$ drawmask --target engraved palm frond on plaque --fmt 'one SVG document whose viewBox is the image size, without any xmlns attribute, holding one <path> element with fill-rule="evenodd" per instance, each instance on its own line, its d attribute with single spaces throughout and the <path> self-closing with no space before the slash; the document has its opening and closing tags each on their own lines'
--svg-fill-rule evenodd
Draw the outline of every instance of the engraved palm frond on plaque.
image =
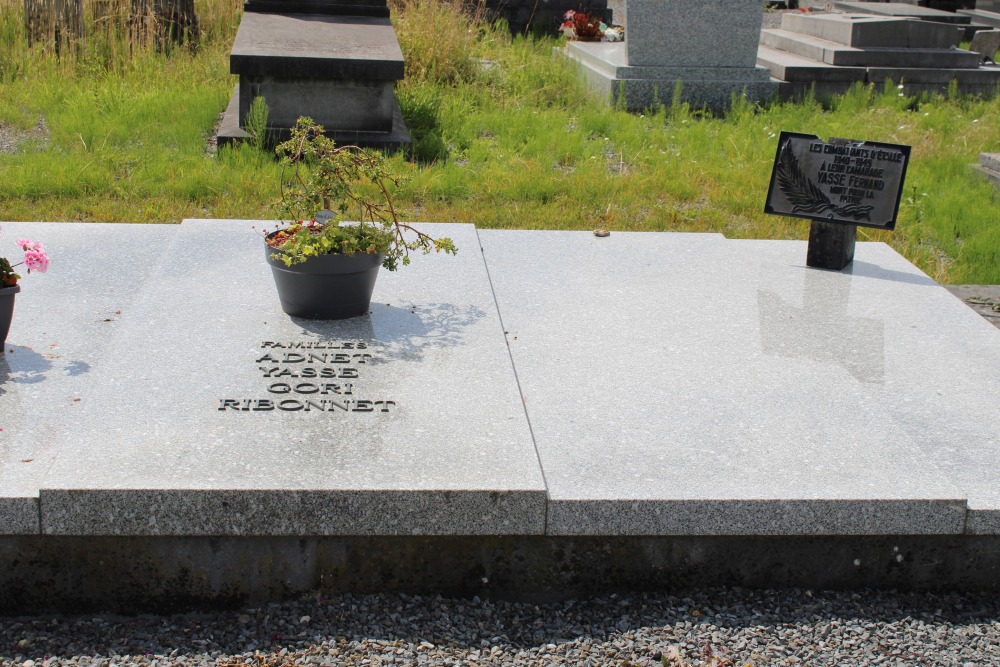
<svg viewBox="0 0 1000 667">
<path fill-rule="evenodd" d="M 850 204 L 839 206 L 833 204 L 827 196 L 802 170 L 792 148 L 791 142 L 785 142 L 781 149 L 780 156 L 775 169 L 778 187 L 793 205 L 793 212 L 818 215 L 828 212 L 840 217 L 871 221 L 870 212 L 874 207 L 870 205 Z"/>
</svg>

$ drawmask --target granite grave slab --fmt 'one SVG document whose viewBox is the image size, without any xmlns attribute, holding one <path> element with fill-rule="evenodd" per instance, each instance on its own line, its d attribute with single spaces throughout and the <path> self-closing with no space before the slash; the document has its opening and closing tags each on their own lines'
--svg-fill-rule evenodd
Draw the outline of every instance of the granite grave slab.
<svg viewBox="0 0 1000 667">
<path fill-rule="evenodd" d="M 580 232 L 483 231 L 480 236 L 548 487 L 548 532 L 553 535 L 688 535 L 951 534 L 994 531 L 1000 502 L 1000 435 L 993 420 L 982 420 L 1000 401 L 1000 337 L 993 328 L 884 244 L 859 243 L 854 263 L 842 273 L 806 269 L 804 242 L 712 241 L 680 235 L 643 235 L 614 232 L 605 240 Z M 543 261 L 558 253 L 560 262 Z"/>
<path fill-rule="evenodd" d="M 984 25 L 990 28 L 996 29 L 1000 28 L 1000 7 L 992 9 L 981 9 L 978 2 L 976 8 L 971 10 L 960 10 L 956 13 L 969 17 L 970 21 L 974 20 L 979 24 Z"/>
<path fill-rule="evenodd" d="M 907 18 L 875 15 L 870 12 L 855 11 L 841 14 L 786 14 L 782 16 L 782 29 L 824 39 L 836 43 L 861 49 L 866 48 L 930 48 L 947 49 L 958 44 L 962 34 L 962 29 L 954 26 L 911 20 Z"/>
<path fill-rule="evenodd" d="M 244 12 L 262 13 L 327 15 L 389 17 L 389 10 L 385 0 L 244 0 Z"/>
<path fill-rule="evenodd" d="M 101 387 L 79 406 L 78 421 L 45 481 L 40 497 L 43 533 L 50 535 L 422 535 L 541 534 L 544 529 L 545 489 L 474 228 L 470 225 L 420 225 L 426 232 L 454 237 L 460 254 L 422 257 L 398 274 L 381 271 L 370 316 L 330 322 L 293 319 L 281 312 L 261 240 L 248 221 L 187 221 L 123 330 L 114 357 L 104 366 Z"/>
<path fill-rule="evenodd" d="M 841 67 L 860 68 L 872 66 L 923 67 L 976 68 L 981 60 L 976 53 L 952 48 L 919 48 L 885 47 L 865 49 L 843 45 L 820 38 L 783 29 L 770 29 L 761 32 L 761 45 L 783 52 L 800 56 L 829 65 Z"/>
<path fill-rule="evenodd" d="M 403 77 L 404 60 L 389 18 L 291 14 L 266 14 L 247 12 L 242 18 L 230 57 L 230 72 L 239 75 L 239 115 L 245 119 L 253 99 L 259 96 L 268 100 L 270 126 L 291 128 L 299 116 L 306 115 L 323 125 L 340 130 L 391 131 L 395 104 L 394 84 Z"/>
<path fill-rule="evenodd" d="M 1000 50 L 1000 30 L 992 29 L 977 32 L 970 42 L 969 50 L 977 54 L 982 61 L 991 63 L 995 61 L 997 51 Z"/>
<path fill-rule="evenodd" d="M 146 287 L 146 282 L 179 230 L 175 225 L 132 225 L 4 222 L 0 236 L 0 254 L 13 259 L 18 252 L 13 241 L 24 236 L 42 242 L 53 261 L 48 272 L 22 277 L 22 291 L 16 298 L 14 320 L 0 359 L 0 534 L 36 534 L 40 531 L 38 499 L 42 478 L 59 453 L 61 436 L 72 432 L 83 403 L 101 384 L 99 368 L 114 350 L 123 325 Z"/>
<path fill-rule="evenodd" d="M 1000 183 L 1000 153 L 986 153 L 984 152 L 979 154 L 979 161 L 971 166 L 995 184 Z"/>
<path fill-rule="evenodd" d="M 960 28 L 962 40 L 970 40 L 978 31 L 989 29 L 987 25 L 972 22 L 972 17 L 954 10 L 958 8 L 945 9 L 932 7 L 922 4 L 899 2 L 866 2 L 838 1 L 833 4 L 836 9 L 846 12 L 864 12 L 877 15 L 908 18 L 925 23 L 951 25 Z"/>
<path fill-rule="evenodd" d="M 370 317 L 336 323 L 290 319 L 280 311 L 261 246 L 248 221 L 187 221 L 179 226 L 4 224 L 4 235 L 41 237 L 54 256 L 53 270 L 24 284 L 0 384 L 3 533 L 88 536 L 475 535 L 994 535 L 1000 533 L 1000 434 L 990 416 L 1000 400 L 1000 332 L 882 243 L 859 243 L 854 263 L 840 274 L 805 268 L 805 242 L 724 240 L 720 235 L 502 231 L 479 231 L 467 225 L 426 225 L 429 232 L 454 236 L 461 254 L 420 258 L 402 273 L 381 275 Z M 135 262 L 120 262 L 122 247 Z"/>
</svg>

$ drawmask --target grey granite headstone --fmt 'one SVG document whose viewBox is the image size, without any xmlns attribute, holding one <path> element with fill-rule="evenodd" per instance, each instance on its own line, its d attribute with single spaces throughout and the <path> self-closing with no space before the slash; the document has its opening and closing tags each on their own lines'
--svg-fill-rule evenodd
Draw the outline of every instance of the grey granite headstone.
<svg viewBox="0 0 1000 667">
<path fill-rule="evenodd" d="M 749 100 L 762 101 L 773 97 L 777 89 L 766 69 L 757 67 L 755 62 L 764 4 L 751 0 L 706 0 L 702 2 L 689 2 L 685 0 L 627 0 L 625 43 L 595 43 L 572 41 L 567 44 L 564 54 L 580 63 L 581 72 L 591 89 L 631 110 L 643 110 L 659 104 L 671 104 L 679 84 L 681 101 L 718 111 L 726 109 L 734 96 L 746 95 Z"/>
<path fill-rule="evenodd" d="M 627 0 L 628 19 L 625 44 L 628 64 L 632 66 L 677 67 L 717 67 L 754 68 L 756 53 L 763 13 L 763 3 L 745 0 L 700 0 L 694 3 L 687 0 Z"/>
</svg>

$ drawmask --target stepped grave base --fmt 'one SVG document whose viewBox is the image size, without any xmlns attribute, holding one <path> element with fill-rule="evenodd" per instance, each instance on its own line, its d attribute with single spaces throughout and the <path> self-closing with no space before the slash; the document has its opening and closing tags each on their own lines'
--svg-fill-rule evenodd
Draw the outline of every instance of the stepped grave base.
<svg viewBox="0 0 1000 667">
<path fill-rule="evenodd" d="M 705 107 L 717 111 L 727 109 L 734 96 L 746 95 L 749 100 L 764 101 L 772 98 L 776 92 L 776 86 L 767 70 L 760 67 L 632 66 L 628 64 L 625 43 L 589 42 L 570 41 L 563 49 L 564 54 L 578 63 L 589 88 L 614 104 L 619 104 L 632 111 L 642 111 L 661 104 L 669 106 L 674 100 L 675 91 L 680 90 L 680 102 L 686 102 L 695 108 Z"/>
<path fill-rule="evenodd" d="M 781 99 L 799 98 L 810 93 L 823 100 L 847 91 L 852 85 L 901 86 L 905 95 L 946 92 L 954 82 L 961 93 L 994 96 L 1000 83 L 1000 68 L 992 63 L 983 64 L 981 54 L 956 48 L 963 35 L 962 28 L 949 24 L 873 14 L 852 13 L 811 15 L 784 14 L 780 29 L 762 29 L 756 64 L 768 69 L 777 82 Z M 875 5 L 885 7 L 893 3 L 850 3 L 859 6 Z"/>
</svg>

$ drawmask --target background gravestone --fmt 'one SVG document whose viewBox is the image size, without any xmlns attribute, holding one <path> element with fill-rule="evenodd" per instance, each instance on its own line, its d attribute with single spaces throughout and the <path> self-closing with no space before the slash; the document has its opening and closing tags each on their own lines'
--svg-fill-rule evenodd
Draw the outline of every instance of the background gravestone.
<svg viewBox="0 0 1000 667">
<path fill-rule="evenodd" d="M 787 13 L 782 16 L 781 28 L 762 30 L 757 62 L 770 70 L 779 87 L 779 95 L 783 100 L 811 94 L 822 101 L 845 92 L 853 85 L 902 85 L 905 95 L 946 92 L 954 82 L 962 94 L 993 96 L 1000 81 L 1000 69 L 980 66 L 981 54 L 958 48 L 965 30 L 964 26 L 900 17 L 862 13 L 799 14 Z"/>
<path fill-rule="evenodd" d="M 694 3 L 683 0 L 628 0 L 628 21 L 625 44 L 628 64 L 634 66 L 675 67 L 709 67 L 754 68 L 764 4 L 742 0 L 704 0 Z"/>
<path fill-rule="evenodd" d="M 224 116 L 218 137 L 220 145 L 248 138 L 246 127 L 253 99 L 262 97 L 268 105 L 267 134 L 273 140 L 284 140 L 299 116 L 309 116 L 338 142 L 364 146 L 395 147 L 411 143 L 394 91 L 395 83 L 404 77 L 404 60 L 384 0 L 252 0 L 247 5 L 236 36 L 230 58 L 230 72 L 241 77 Z"/>
<path fill-rule="evenodd" d="M 755 65 L 764 4 L 753 0 L 707 0 L 696 2 L 681 0 L 626 0 L 624 43 L 593 43 L 572 41 L 566 45 L 565 54 L 581 64 L 582 72 L 591 88 L 631 110 L 642 110 L 660 103 L 671 104 L 679 81 L 681 100 L 696 106 L 717 110 L 726 109 L 734 95 L 745 94 L 751 100 L 767 100 L 776 93 L 768 71 Z"/>
<path fill-rule="evenodd" d="M 995 60 L 995 56 L 1000 47 L 1000 30 L 986 30 L 977 32 L 970 43 L 969 50 L 980 55 L 982 62 L 991 62 Z"/>
<path fill-rule="evenodd" d="M 615 24 L 622 24 L 621 12 L 613 4 L 621 5 L 622 0 L 551 0 L 463 0 L 462 5 L 463 10 L 471 14 L 483 16 L 490 23 L 500 20 L 504 20 L 513 35 L 528 33 L 548 35 L 557 35 L 559 25 L 564 21 L 563 16 L 569 10 L 588 12 L 606 19 L 612 18 Z"/>
</svg>

